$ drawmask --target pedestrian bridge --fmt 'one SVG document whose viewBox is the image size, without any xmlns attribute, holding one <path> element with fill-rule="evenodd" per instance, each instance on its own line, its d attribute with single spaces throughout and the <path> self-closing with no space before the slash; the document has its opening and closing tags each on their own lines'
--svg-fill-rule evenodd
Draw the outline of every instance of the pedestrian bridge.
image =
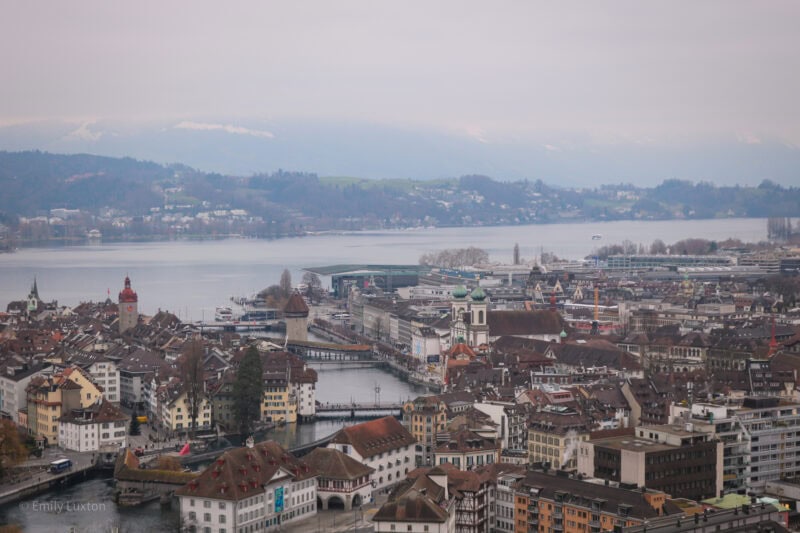
<svg viewBox="0 0 800 533">
<path fill-rule="evenodd" d="M 387 403 L 356 403 L 322 404 L 316 406 L 316 418 L 372 418 L 389 415 L 398 416 L 402 414 L 403 403 L 385 402 Z"/>
<path fill-rule="evenodd" d="M 321 361 L 332 361 L 336 362 L 349 361 L 375 361 L 372 346 L 363 344 L 341 344 L 293 340 L 287 341 L 287 350 L 300 356 L 304 359 L 310 362 Z"/>
</svg>

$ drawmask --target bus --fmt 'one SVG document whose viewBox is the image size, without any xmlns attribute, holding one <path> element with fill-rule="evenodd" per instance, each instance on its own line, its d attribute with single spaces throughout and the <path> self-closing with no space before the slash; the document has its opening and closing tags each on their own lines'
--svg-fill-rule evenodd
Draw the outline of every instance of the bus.
<svg viewBox="0 0 800 533">
<path fill-rule="evenodd" d="M 59 473 L 64 471 L 72 467 L 72 463 L 70 459 L 65 458 L 54 461 L 50 463 L 50 473 Z"/>
</svg>

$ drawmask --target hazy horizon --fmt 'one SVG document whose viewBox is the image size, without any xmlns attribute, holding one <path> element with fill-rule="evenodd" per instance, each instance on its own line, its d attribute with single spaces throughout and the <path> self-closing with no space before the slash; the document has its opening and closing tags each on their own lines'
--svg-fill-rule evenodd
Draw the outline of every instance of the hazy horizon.
<svg viewBox="0 0 800 533">
<path fill-rule="evenodd" d="M 289 168 L 327 175 L 427 178 L 479 173 L 502 179 L 549 179 L 582 185 L 641 180 L 644 185 L 672 177 L 725 184 L 755 184 L 766 178 L 791 185 L 800 167 L 800 115 L 797 102 L 800 79 L 795 51 L 800 47 L 800 4 L 789 1 L 638 2 L 578 3 L 441 1 L 394 4 L 365 1 L 273 3 L 252 2 L 167 4 L 150 0 L 133 4 L 111 4 L 94 0 L 74 3 L 9 4 L 0 23 L 0 66 L 10 75 L 0 87 L 0 149 L 28 149 L 120 155 L 193 165 L 204 170 L 241 174 Z"/>
</svg>

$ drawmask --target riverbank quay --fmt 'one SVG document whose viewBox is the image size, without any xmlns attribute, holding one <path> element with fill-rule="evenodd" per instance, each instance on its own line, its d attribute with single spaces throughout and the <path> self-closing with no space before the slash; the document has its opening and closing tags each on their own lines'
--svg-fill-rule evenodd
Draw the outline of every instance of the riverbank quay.
<svg viewBox="0 0 800 533">
<path fill-rule="evenodd" d="M 27 462 L 17 467 L 18 473 L 9 474 L 0 485 L 0 505 L 11 503 L 52 490 L 56 488 L 89 479 L 100 473 L 106 473 L 110 474 L 110 470 L 97 466 L 97 454 L 89 452 L 63 452 L 59 450 L 55 450 L 39 459 Z M 72 462 L 72 466 L 66 471 L 54 474 L 49 472 L 49 463 L 58 458 L 69 458 Z M 24 468 L 23 472 L 20 467 Z"/>
<path fill-rule="evenodd" d="M 309 327 L 309 331 L 319 336 L 335 342 L 358 344 L 364 344 L 372 346 L 372 355 L 374 359 L 387 363 L 390 368 L 402 378 L 414 384 L 424 386 L 434 393 L 442 393 L 443 385 L 438 375 L 432 375 L 410 368 L 409 355 L 405 354 L 391 346 L 358 334 L 343 327 L 334 325 L 322 319 L 316 319 Z"/>
</svg>

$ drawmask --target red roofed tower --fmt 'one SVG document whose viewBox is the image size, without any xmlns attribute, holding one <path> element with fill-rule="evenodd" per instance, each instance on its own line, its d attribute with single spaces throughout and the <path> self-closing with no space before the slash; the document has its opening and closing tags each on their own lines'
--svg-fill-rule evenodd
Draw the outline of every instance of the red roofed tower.
<svg viewBox="0 0 800 533">
<path fill-rule="evenodd" d="M 284 320 L 286 324 L 286 340 L 306 342 L 308 338 L 307 333 L 309 309 L 302 296 L 296 290 L 290 297 L 284 309 Z"/>
<path fill-rule="evenodd" d="M 120 333 L 132 328 L 138 324 L 138 297 L 135 291 L 132 290 L 130 278 L 126 276 L 124 289 L 119 294 L 118 304 L 119 314 L 119 329 Z"/>
</svg>

